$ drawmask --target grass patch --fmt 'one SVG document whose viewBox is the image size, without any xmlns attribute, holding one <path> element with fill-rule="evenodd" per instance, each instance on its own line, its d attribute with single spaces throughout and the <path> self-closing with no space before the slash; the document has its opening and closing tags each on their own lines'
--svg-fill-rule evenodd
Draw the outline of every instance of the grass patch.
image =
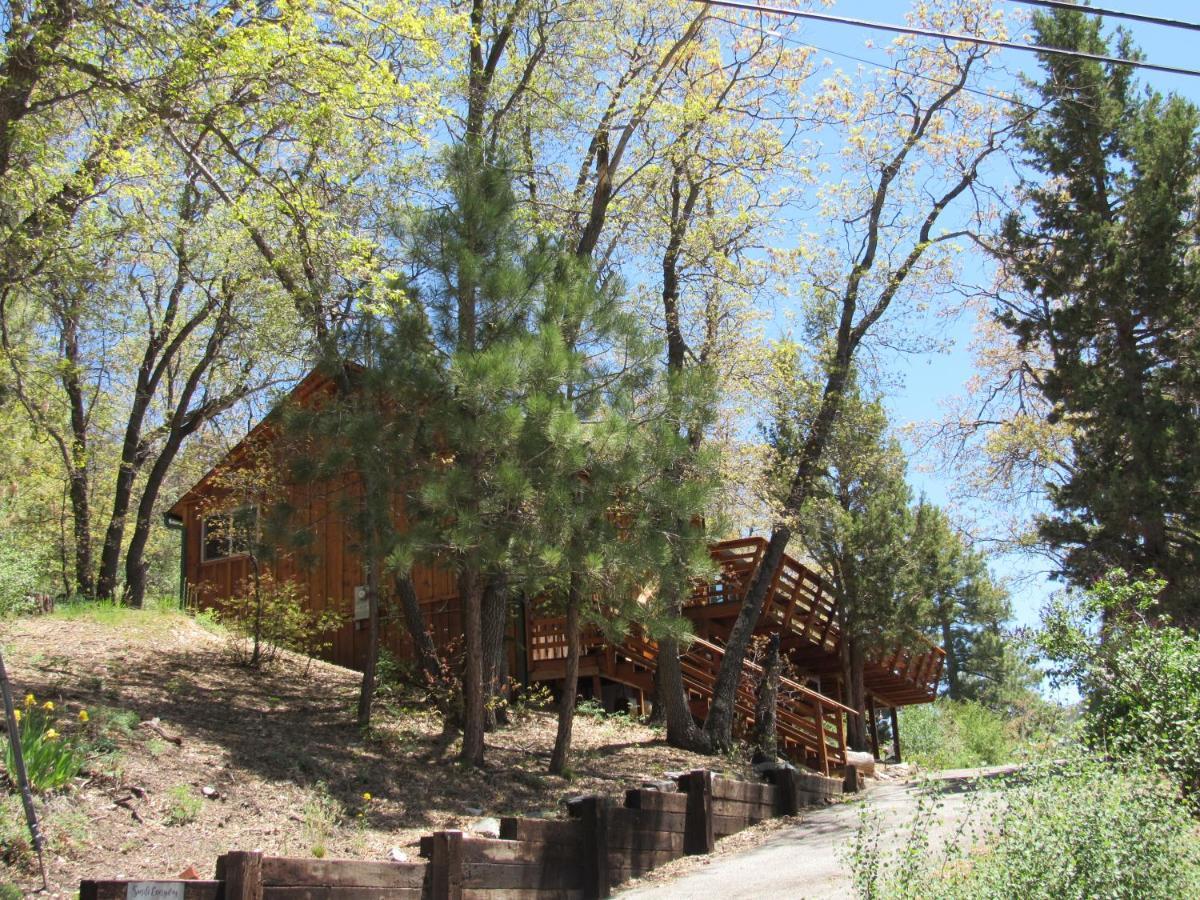
<svg viewBox="0 0 1200 900">
<path fill-rule="evenodd" d="M 340 826 L 343 818 L 343 811 L 339 802 L 332 797 L 323 783 L 317 783 L 302 810 L 302 838 L 310 855 L 316 858 L 323 858 L 326 854 L 328 845 Z"/>
<path fill-rule="evenodd" d="M 149 602 L 141 609 L 132 608 L 113 601 L 80 599 L 72 599 L 57 604 L 51 616 L 59 619 L 71 621 L 83 621 L 142 634 L 165 630 L 179 624 L 187 615 L 178 608 L 178 603 L 171 604 L 165 601 Z"/>
<path fill-rule="evenodd" d="M 168 806 L 164 819 L 165 824 L 172 826 L 181 826 L 193 823 L 199 816 L 203 803 L 203 799 L 192 791 L 191 787 L 187 785 L 177 785 L 168 791 Z"/>
<path fill-rule="evenodd" d="M 7 866 L 16 866 L 23 865 L 32 851 L 32 847 L 20 800 L 14 795 L 0 795 L 0 860 Z"/>
</svg>

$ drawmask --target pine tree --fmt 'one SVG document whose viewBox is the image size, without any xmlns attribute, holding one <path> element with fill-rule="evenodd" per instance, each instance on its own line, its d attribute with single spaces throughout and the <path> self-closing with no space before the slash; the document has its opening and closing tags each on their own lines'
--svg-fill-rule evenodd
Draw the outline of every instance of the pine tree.
<svg viewBox="0 0 1200 900">
<path fill-rule="evenodd" d="M 334 385 L 333 393 L 314 404 L 284 409 L 279 432 L 288 449 L 277 462 L 309 499 L 339 515 L 353 550 L 362 561 L 367 605 L 367 651 L 356 719 L 361 728 L 370 724 L 379 650 L 380 617 L 385 595 L 392 593 L 398 601 L 423 674 L 432 681 L 440 668 L 435 648 L 424 624 L 410 576 L 410 564 L 392 565 L 404 534 L 405 493 L 418 484 L 431 464 L 434 440 L 422 413 L 438 402 L 443 386 L 423 310 L 409 302 L 402 285 L 392 284 L 372 297 L 363 297 L 341 329 L 326 342 L 326 357 L 319 364 Z M 278 503 L 271 529 L 280 541 L 290 537 L 300 555 L 310 534 L 306 511 Z"/>
<path fill-rule="evenodd" d="M 695 569 L 679 572 L 662 566 L 663 545 L 674 536 L 666 523 L 699 515 L 708 496 L 702 488 L 694 492 L 689 504 L 682 496 L 692 481 L 686 478 L 667 491 L 656 490 L 672 460 L 664 460 L 659 430 L 669 395 L 657 367 L 657 347 L 641 324 L 628 313 L 612 283 L 600 290 L 589 262 L 563 254 L 546 288 L 534 349 L 529 355 L 529 384 L 522 453 L 529 476 L 537 525 L 527 532 L 526 554 L 532 572 L 544 572 L 543 604 L 565 611 L 568 651 L 551 772 L 562 775 L 568 766 L 582 636 L 585 626 L 600 628 L 609 640 L 621 641 L 632 625 L 653 638 L 678 631 L 678 623 L 662 616 L 659 604 L 649 602 L 648 589 L 670 579 L 687 584 Z M 704 555 L 703 542 L 692 541 L 689 548 Z"/>
<path fill-rule="evenodd" d="M 1026 291 L 997 311 L 1023 347 L 1045 347 L 1052 362 L 1039 380 L 1055 416 L 1073 427 L 1069 475 L 1049 489 L 1054 512 L 1040 523 L 1041 538 L 1062 552 L 1065 576 L 1086 585 L 1112 567 L 1155 572 L 1168 581 L 1167 611 L 1197 617 L 1196 589 L 1200 584 L 1200 459 L 1200 364 L 1195 324 L 1200 315 L 1200 262 L 1196 257 L 1200 111 L 1183 99 L 1137 88 L 1130 68 L 1076 58 L 1044 55 L 1045 79 L 1037 86 L 1045 111 L 1020 132 L 1029 163 L 1043 178 L 1026 188 L 1024 208 L 1005 223 L 1003 255 Z M 1037 42 L 1095 53 L 1109 52 L 1098 18 L 1079 12 L 1063 12 L 1034 19 Z M 1126 35 L 1118 36 L 1117 54 L 1128 57 L 1136 53 Z"/>
<path fill-rule="evenodd" d="M 946 695 L 955 700 L 975 700 L 997 709 L 1006 708 L 1016 697 L 1029 691 L 1038 678 L 1019 649 L 1017 642 L 1004 626 L 1013 613 L 1007 589 L 990 575 L 985 555 L 969 547 L 963 535 L 954 528 L 944 510 L 922 499 L 915 509 L 911 539 L 916 590 L 929 598 L 941 645 L 945 651 Z"/>
</svg>

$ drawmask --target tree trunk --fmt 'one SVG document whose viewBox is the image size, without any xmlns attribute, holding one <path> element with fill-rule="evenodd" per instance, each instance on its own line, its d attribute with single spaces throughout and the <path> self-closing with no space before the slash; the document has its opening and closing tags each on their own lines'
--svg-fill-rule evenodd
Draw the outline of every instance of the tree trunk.
<svg viewBox="0 0 1200 900">
<path fill-rule="evenodd" d="M 667 741 L 670 746 L 698 752 L 709 752 L 709 744 L 704 734 L 697 725 L 691 711 L 683 684 L 678 642 L 672 639 L 659 640 L 657 665 L 664 701 L 664 714 L 667 726 Z"/>
<path fill-rule="evenodd" d="M 704 729 L 708 738 L 717 750 L 732 749 L 736 693 L 748 647 L 773 582 L 774 573 L 781 562 L 792 531 L 782 524 L 773 531 L 763 559 L 753 577 L 750 587 L 726 644 Z"/>
<path fill-rule="evenodd" d="M 780 634 L 776 632 L 770 636 L 766 658 L 763 665 L 763 675 L 758 688 L 755 715 L 755 745 L 758 752 L 766 761 L 775 761 L 778 755 L 777 734 L 777 705 L 781 671 L 780 648 Z"/>
<path fill-rule="evenodd" d="M 489 731 L 508 721 L 507 710 L 504 704 L 506 699 L 507 663 L 505 640 L 508 606 L 507 579 L 502 575 L 494 575 L 488 579 L 482 598 L 482 636 L 484 652 L 485 726 Z"/>
<path fill-rule="evenodd" d="M 370 724 L 375 689 L 379 639 L 379 612 L 380 562 L 376 552 L 372 550 L 367 562 L 366 592 L 368 603 L 367 656 L 364 667 L 357 709 L 356 723 L 360 729 L 368 728 Z"/>
<path fill-rule="evenodd" d="M 579 575 L 572 573 L 568 590 L 568 600 L 566 614 L 567 655 L 565 676 L 560 701 L 557 732 L 549 769 L 550 774 L 562 776 L 566 773 L 570 749 L 577 693 L 580 656 L 580 609 L 582 601 L 579 585 Z"/>
<path fill-rule="evenodd" d="M 943 647 L 945 651 L 945 671 L 948 689 L 948 696 L 955 701 L 961 699 L 961 684 L 959 670 L 959 662 L 956 648 L 953 643 L 952 624 L 948 616 L 942 616 L 940 621 Z"/>
<path fill-rule="evenodd" d="M 847 716 L 847 742 L 851 750 L 869 752 L 870 748 L 866 718 L 867 702 L 864 678 L 865 666 L 865 655 L 860 640 L 847 638 L 848 648 L 847 658 L 848 662 L 848 694 L 847 705 L 856 710 L 856 714 Z"/>
<path fill-rule="evenodd" d="M 665 711 L 666 701 L 666 695 L 662 685 L 662 669 L 660 660 L 660 665 L 656 666 L 653 676 L 652 704 L 650 713 L 646 720 L 649 725 L 664 725 L 666 721 Z"/>
<path fill-rule="evenodd" d="M 440 676 L 440 662 L 434 642 L 425 624 L 415 587 L 410 576 L 397 573 L 394 580 L 396 590 L 408 632 L 414 648 L 416 659 L 427 682 L 432 685 Z"/>
<path fill-rule="evenodd" d="M 754 574 L 726 646 L 705 728 L 706 733 L 717 749 L 732 748 L 732 730 L 736 690 L 748 645 L 793 532 L 786 524 L 777 524 L 773 529 L 763 561 Z M 853 304 L 843 311 L 843 320 L 838 333 L 837 353 L 827 376 L 820 407 L 801 450 L 796 470 L 784 506 L 786 511 L 793 514 L 799 511 L 807 500 L 822 456 L 841 406 L 850 371 L 851 357 L 855 344 L 851 328 Z"/>
<path fill-rule="evenodd" d="M 467 766 L 480 767 L 484 762 L 484 727 L 485 723 L 482 656 L 483 652 L 481 616 L 483 585 L 480 573 L 468 563 L 458 578 L 464 638 L 463 699 L 463 738 L 460 760 Z"/>
<path fill-rule="evenodd" d="M 261 644 L 263 621 L 263 605 L 261 589 L 261 572 L 258 559 L 254 553 L 249 556 L 249 563 L 251 567 L 255 605 L 253 627 L 253 641 L 252 652 L 249 664 L 251 668 L 256 668 L 259 664 L 261 657 Z"/>
<path fill-rule="evenodd" d="M 139 608 L 143 605 L 146 585 L 144 553 L 153 523 L 156 503 L 164 480 L 184 441 L 205 422 L 229 408 L 246 394 L 245 386 L 239 386 L 224 395 L 206 401 L 196 408 L 191 407 L 192 400 L 203 378 L 207 375 L 223 344 L 229 319 L 227 308 L 209 336 L 204 354 L 192 368 L 180 392 L 166 440 L 148 475 L 139 500 L 133 535 L 126 553 L 125 601 L 131 606 Z M 123 514 L 119 519 L 123 530 L 124 520 Z M 106 538 L 105 553 L 110 549 Z M 120 535 L 118 531 L 118 552 Z"/>
<path fill-rule="evenodd" d="M 95 587 L 92 568 L 88 454 L 88 422 L 86 404 L 79 376 L 79 357 L 78 318 L 72 307 L 61 316 L 64 360 L 61 381 L 69 401 L 71 434 L 69 453 L 64 461 L 68 469 L 69 493 L 72 511 L 74 547 L 74 590 L 79 596 L 93 597 Z"/>
<path fill-rule="evenodd" d="M 176 456 L 184 438 L 195 429 L 189 429 L 185 432 L 173 431 L 150 471 L 139 500 L 133 533 L 126 553 L 124 597 L 126 604 L 134 608 L 141 608 L 144 603 L 146 584 L 145 550 L 153 524 L 154 510 L 161 487 L 169 468 Z"/>
</svg>

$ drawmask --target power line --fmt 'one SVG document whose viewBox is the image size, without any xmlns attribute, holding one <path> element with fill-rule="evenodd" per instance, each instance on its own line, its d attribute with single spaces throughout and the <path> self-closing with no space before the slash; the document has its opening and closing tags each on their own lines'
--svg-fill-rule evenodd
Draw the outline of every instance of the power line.
<svg viewBox="0 0 1200 900">
<path fill-rule="evenodd" d="M 1127 12 L 1092 6 L 1085 6 L 1063 0 L 1009 0 L 1014 3 L 1066 11 L 1076 11 L 1111 18 L 1116 18 L 1169 27 L 1200 31 L 1200 23 L 1191 22 L 1137 13 Z"/>
<path fill-rule="evenodd" d="M 749 29 L 781 40 L 793 46 L 804 47 L 834 56 L 882 69 L 947 87 L 957 87 L 956 83 L 918 72 L 909 71 L 888 63 L 835 50 L 742 22 L 717 16 L 716 20 L 732 26 Z M 1036 112 L 1039 108 L 1007 94 L 997 93 L 979 88 L 963 86 L 962 90 L 975 95 L 1006 103 Z"/>
<path fill-rule="evenodd" d="M 986 46 L 1089 60 L 1185 76 L 1200 77 L 1200 70 L 1165 65 L 1074 50 L 1037 45 L 1030 45 L 960 33 L 947 32 L 839 16 L 817 12 L 761 5 L 733 0 L 692 0 L 708 5 L 788 17 L 806 19 L 925 37 L 931 37 L 958 42 L 972 43 Z"/>
</svg>

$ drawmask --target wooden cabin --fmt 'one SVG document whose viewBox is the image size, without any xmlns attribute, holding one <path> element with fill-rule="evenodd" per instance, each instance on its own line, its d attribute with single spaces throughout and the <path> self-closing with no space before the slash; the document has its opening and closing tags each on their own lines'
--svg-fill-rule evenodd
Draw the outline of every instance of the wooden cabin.
<svg viewBox="0 0 1200 900">
<path fill-rule="evenodd" d="M 781 645 L 801 676 L 780 692 L 780 746 L 796 759 L 826 773 L 845 762 L 844 700 L 835 596 L 820 576 L 787 555 L 772 575 L 771 589 L 755 631 L 781 633 Z M 339 510 L 338 499 L 357 487 L 349 481 L 322 487 L 283 485 L 298 531 L 304 538 L 298 549 L 280 547 L 269 564 L 275 579 L 296 581 L 312 611 L 333 610 L 343 615 L 344 624 L 334 632 L 326 657 L 337 664 L 361 669 L 367 650 L 364 566 Z M 236 470 L 276 440 L 273 414 L 257 425 L 233 450 L 170 508 L 167 521 L 182 531 L 182 572 L 188 604 L 201 609 L 217 608 L 240 591 L 251 572 L 249 556 L 235 535 L 254 525 L 257 509 L 220 502 L 229 489 L 221 474 Z M 721 649 L 738 614 L 745 591 L 764 559 L 766 539 L 755 537 L 714 543 L 710 550 L 720 572 L 712 583 L 697 584 L 685 609 L 699 638 L 682 657 L 685 684 L 696 716 L 704 716 L 721 658 Z M 616 646 L 595 633 L 585 635 L 580 669 L 581 693 L 611 702 L 621 698 L 644 708 L 651 694 L 658 647 L 635 633 Z M 866 678 L 872 709 L 896 707 L 935 699 L 945 653 L 931 644 L 916 652 L 899 650 L 870 661 Z M 526 603 L 509 627 L 509 672 L 521 682 L 561 682 L 565 674 L 566 640 L 563 618 L 541 614 Z M 411 572 L 423 613 L 436 645 L 442 649 L 462 638 L 461 619 L 455 578 L 449 570 L 419 565 Z M 304 405 L 318 404 L 335 390 L 331 379 L 314 371 L 294 388 L 288 402 Z M 403 621 L 385 615 L 381 622 L 381 644 L 399 659 L 413 658 Z M 755 666 L 747 662 L 737 704 L 742 724 L 752 721 Z M 239 516 L 243 529 L 228 527 Z"/>
</svg>

